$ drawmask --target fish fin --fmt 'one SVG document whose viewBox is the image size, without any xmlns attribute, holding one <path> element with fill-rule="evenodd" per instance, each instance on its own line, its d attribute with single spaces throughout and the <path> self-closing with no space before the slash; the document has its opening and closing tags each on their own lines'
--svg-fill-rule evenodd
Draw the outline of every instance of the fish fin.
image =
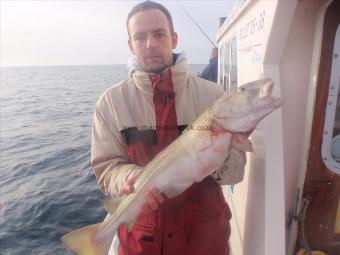
<svg viewBox="0 0 340 255">
<path fill-rule="evenodd" d="M 112 215 L 118 206 L 122 199 L 120 198 L 116 198 L 118 199 L 110 199 L 104 200 L 103 205 L 107 212 L 111 214 Z"/>
<path fill-rule="evenodd" d="M 127 228 L 129 232 L 133 229 L 132 228 L 140 214 L 140 213 L 132 217 L 128 220 L 127 219 L 123 221 L 123 225 Z"/>
<path fill-rule="evenodd" d="M 259 95 L 258 93 L 259 98 L 265 98 L 271 95 L 273 90 L 274 84 L 275 83 L 271 80 L 268 80 L 268 81 L 264 83 L 264 85 L 260 87 L 260 88 Z"/>
<path fill-rule="evenodd" d="M 132 221 L 124 223 L 124 225 L 128 230 L 130 233 L 135 222 L 135 220 L 132 220 Z"/>
<path fill-rule="evenodd" d="M 112 233 L 112 238 L 97 238 L 97 231 L 100 224 L 95 224 L 89 226 L 74 230 L 62 236 L 61 239 L 64 246 L 70 251 L 75 254 L 80 255 L 107 255 L 112 241 L 113 235 Z"/>
<path fill-rule="evenodd" d="M 234 134 L 232 138 L 231 148 L 232 147 L 240 151 L 249 152 L 250 152 L 254 151 L 253 146 L 250 140 L 246 137 L 242 135 L 238 134 Z"/>
<path fill-rule="evenodd" d="M 115 233 L 120 224 L 121 223 L 116 220 L 116 217 L 110 214 L 108 214 L 104 221 L 99 224 L 97 228 L 97 238 L 98 240 L 103 239 L 106 235 L 110 235 L 111 233 Z"/>
</svg>

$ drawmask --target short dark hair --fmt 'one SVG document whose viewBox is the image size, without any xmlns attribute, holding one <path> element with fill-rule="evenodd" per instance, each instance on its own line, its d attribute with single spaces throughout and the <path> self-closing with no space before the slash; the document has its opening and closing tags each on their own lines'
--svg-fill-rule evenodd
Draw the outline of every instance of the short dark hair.
<svg viewBox="0 0 340 255">
<path fill-rule="evenodd" d="M 174 28 L 172 18 L 170 12 L 162 5 L 158 3 L 151 1 L 147 1 L 140 3 L 133 7 L 129 14 L 128 15 L 126 24 L 128 32 L 129 34 L 129 26 L 128 28 L 129 21 L 133 15 L 134 16 L 137 12 L 153 9 L 157 9 L 161 11 L 167 17 L 170 27 L 170 29 L 172 33 L 174 32 Z"/>
</svg>

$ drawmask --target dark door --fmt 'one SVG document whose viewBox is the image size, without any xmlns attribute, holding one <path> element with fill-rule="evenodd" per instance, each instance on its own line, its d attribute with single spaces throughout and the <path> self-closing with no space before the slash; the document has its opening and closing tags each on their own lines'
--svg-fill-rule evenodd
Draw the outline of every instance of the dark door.
<svg viewBox="0 0 340 255">
<path fill-rule="evenodd" d="M 340 31 L 339 27 L 340 19 L 340 0 L 335 0 L 329 6 L 325 14 L 323 29 L 323 34 L 320 61 L 317 84 L 311 136 L 303 194 L 303 197 L 310 197 L 310 203 L 307 209 L 304 225 L 306 238 L 312 250 L 320 250 L 330 255 L 340 255 L 340 168 L 340 80 L 340 76 L 337 76 L 334 72 L 340 73 L 339 56 L 334 49 L 336 43 L 340 43 L 336 38 L 339 37 Z M 301 239 L 301 234 L 299 234 L 297 245 L 298 246 Z"/>
</svg>

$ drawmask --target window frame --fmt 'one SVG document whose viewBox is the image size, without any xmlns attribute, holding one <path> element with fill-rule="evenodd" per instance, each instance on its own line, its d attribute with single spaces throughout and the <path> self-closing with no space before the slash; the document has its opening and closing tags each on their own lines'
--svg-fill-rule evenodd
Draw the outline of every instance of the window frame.
<svg viewBox="0 0 340 255">
<path fill-rule="evenodd" d="M 238 60 L 237 37 L 235 36 L 228 40 L 219 47 L 219 61 L 218 65 L 219 73 L 219 80 L 218 78 L 219 85 L 223 87 L 223 88 L 226 92 L 230 92 L 238 89 Z M 236 81 L 231 84 L 232 78 L 236 78 L 237 78 L 232 80 Z M 230 77 L 232 76 L 230 75 L 235 75 L 235 77 Z"/>
<path fill-rule="evenodd" d="M 321 153 L 322 159 L 327 168 L 336 174 L 340 174 L 340 162 L 336 161 L 332 155 L 331 150 L 332 142 L 335 137 L 340 138 L 340 134 L 334 137 L 333 136 L 334 127 L 335 121 L 335 117 L 337 105 L 337 101 L 340 100 L 340 37 L 340 25 L 338 25 L 335 38 L 333 49 L 332 58 L 331 73 L 329 86 L 328 90 L 328 94 L 326 111 L 325 122 L 323 131 L 323 135 Z"/>
</svg>

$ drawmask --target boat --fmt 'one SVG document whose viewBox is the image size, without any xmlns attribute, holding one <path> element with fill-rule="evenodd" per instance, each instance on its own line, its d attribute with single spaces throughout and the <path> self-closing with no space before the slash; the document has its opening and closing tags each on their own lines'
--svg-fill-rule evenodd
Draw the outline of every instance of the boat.
<svg viewBox="0 0 340 255">
<path fill-rule="evenodd" d="M 246 83 L 261 78 L 272 78 L 275 82 L 274 94 L 283 98 L 284 104 L 282 108 L 269 116 L 257 127 L 250 137 L 254 146 L 254 152 L 247 154 L 246 174 L 242 182 L 234 186 L 223 187 L 225 197 L 232 211 L 230 247 L 232 255 L 274 255 L 317 254 L 340 255 L 340 100 L 339 96 L 340 89 L 340 0 L 269 0 L 239 0 L 219 28 L 216 37 L 219 51 L 218 84 L 228 92 L 235 90 L 247 90 Z"/>
</svg>

